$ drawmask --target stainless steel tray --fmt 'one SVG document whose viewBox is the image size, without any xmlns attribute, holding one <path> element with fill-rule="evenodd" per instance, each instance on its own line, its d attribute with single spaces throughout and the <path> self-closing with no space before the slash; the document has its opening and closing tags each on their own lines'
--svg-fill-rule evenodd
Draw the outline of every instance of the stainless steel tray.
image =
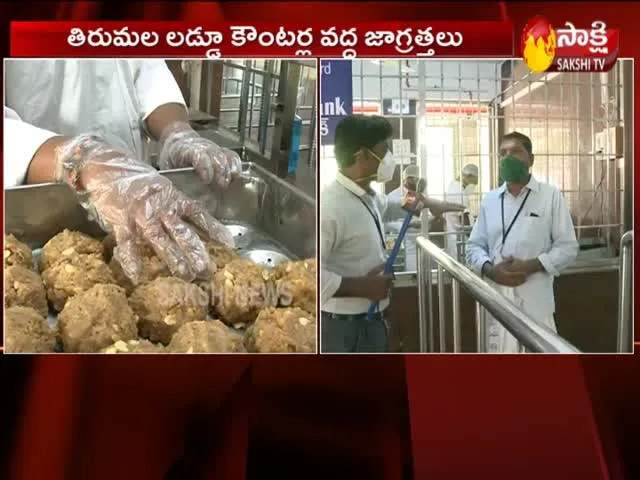
<svg viewBox="0 0 640 480">
<path fill-rule="evenodd" d="M 187 196 L 200 202 L 216 218 L 230 225 L 247 225 L 274 241 L 294 257 L 301 258 L 316 258 L 316 201 L 299 189 L 259 166 L 252 163 L 243 163 L 243 176 L 224 190 L 203 184 L 197 177 L 192 169 L 183 169 L 160 172 L 164 176 L 171 179 L 175 186 Z M 96 223 L 90 221 L 74 195 L 65 184 L 45 184 L 5 189 L 5 232 L 11 233 L 34 249 L 40 248 L 52 237 L 66 228 L 83 232 L 96 237 L 104 234 Z"/>
</svg>

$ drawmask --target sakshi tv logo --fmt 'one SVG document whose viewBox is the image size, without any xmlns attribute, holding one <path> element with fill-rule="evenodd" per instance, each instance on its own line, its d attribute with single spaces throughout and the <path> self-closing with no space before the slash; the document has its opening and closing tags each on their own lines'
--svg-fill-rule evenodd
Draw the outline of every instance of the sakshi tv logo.
<svg viewBox="0 0 640 480">
<path fill-rule="evenodd" d="M 534 73 L 553 72 L 607 72 L 614 66 L 618 56 L 619 44 L 619 31 L 615 29 L 609 29 L 603 21 L 593 21 L 589 28 L 579 29 L 570 22 L 566 22 L 563 28 L 554 28 L 546 18 L 541 16 L 536 16 L 529 21 L 523 30 L 521 40 L 522 57 L 528 68 Z"/>
</svg>

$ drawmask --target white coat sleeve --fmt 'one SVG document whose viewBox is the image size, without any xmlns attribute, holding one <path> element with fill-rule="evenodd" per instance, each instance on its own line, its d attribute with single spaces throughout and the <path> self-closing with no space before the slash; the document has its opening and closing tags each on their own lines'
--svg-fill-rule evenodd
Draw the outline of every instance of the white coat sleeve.
<svg viewBox="0 0 640 480">
<path fill-rule="evenodd" d="M 561 270 L 572 264 L 575 260 L 579 251 L 579 245 L 577 241 L 573 224 L 569 208 L 562 194 L 559 190 L 555 190 L 552 203 L 552 220 L 551 237 L 552 245 L 550 251 L 542 254 L 537 258 L 548 273 L 554 276 L 558 276 Z"/>
<path fill-rule="evenodd" d="M 186 103 L 175 79 L 164 60 L 152 60 L 141 60 L 138 65 L 138 71 L 135 80 L 135 89 L 139 102 L 141 110 L 141 117 L 144 120 L 159 107 L 163 105 L 177 103 L 186 107 Z"/>
<path fill-rule="evenodd" d="M 398 194 L 392 191 L 386 198 L 386 207 L 383 214 L 383 222 L 390 222 L 394 221 L 401 220 L 406 216 L 406 212 L 402 208 L 401 200 L 402 200 Z"/>
<path fill-rule="evenodd" d="M 321 243 L 320 247 L 321 265 L 321 306 L 333 297 L 340 287 L 342 280 L 341 276 L 324 268 L 325 263 L 324 258 L 332 252 L 336 245 L 338 237 L 338 220 L 328 212 L 321 216 L 321 228 L 320 237 Z"/>
<path fill-rule="evenodd" d="M 467 262 L 477 273 L 481 273 L 483 265 L 487 262 L 493 261 L 489 255 L 489 244 L 485 205 L 483 203 L 480 208 L 479 216 L 472 229 L 472 231 L 466 245 L 466 258 Z"/>
<path fill-rule="evenodd" d="M 470 205 L 470 199 L 468 194 L 464 191 L 463 191 L 461 196 L 461 200 L 462 206 L 463 204 L 466 209 L 469 209 Z"/>
<path fill-rule="evenodd" d="M 387 214 L 387 211 L 389 206 L 388 201 L 388 197 L 385 195 L 380 194 L 376 194 L 375 197 L 375 203 L 378 208 L 379 213 L 384 222 L 384 219 Z"/>
<path fill-rule="evenodd" d="M 37 151 L 45 142 L 54 137 L 59 136 L 55 133 L 39 128 L 23 121 L 15 111 L 4 105 L 4 144 L 3 152 L 4 172 L 4 188 L 8 188 L 20 185 L 25 182 L 28 170 L 32 159 Z"/>
</svg>

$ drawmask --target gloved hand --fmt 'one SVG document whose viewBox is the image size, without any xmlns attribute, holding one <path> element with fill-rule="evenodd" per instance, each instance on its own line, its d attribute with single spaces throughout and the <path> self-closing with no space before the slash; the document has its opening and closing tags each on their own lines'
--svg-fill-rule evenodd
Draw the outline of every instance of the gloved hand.
<svg viewBox="0 0 640 480">
<path fill-rule="evenodd" d="M 160 140 L 161 148 L 159 159 L 159 166 L 161 170 L 176 168 L 193 168 L 204 183 L 215 183 L 225 188 L 235 176 L 241 173 L 241 159 L 236 152 L 219 146 L 210 140 L 199 135 L 191 126 L 184 122 L 174 122 L 164 129 Z"/>
<path fill-rule="evenodd" d="M 130 153 L 123 149 L 112 148 L 103 138 L 92 135 L 81 135 L 62 144 L 57 150 L 57 177 L 66 181 L 79 195 L 81 202 L 96 217 L 105 231 L 114 233 L 117 244 L 113 255 L 121 265 L 124 272 L 134 284 L 138 284 L 141 262 L 135 239 L 142 237 L 153 249 L 174 275 L 189 281 L 199 278 L 208 278 L 210 274 L 209 257 L 205 246 L 195 230 L 186 223 L 190 222 L 211 238 L 233 247 L 233 237 L 226 227 L 207 214 L 198 203 L 189 199 L 176 189 L 170 180 L 160 175 L 153 167 L 139 161 Z"/>
</svg>

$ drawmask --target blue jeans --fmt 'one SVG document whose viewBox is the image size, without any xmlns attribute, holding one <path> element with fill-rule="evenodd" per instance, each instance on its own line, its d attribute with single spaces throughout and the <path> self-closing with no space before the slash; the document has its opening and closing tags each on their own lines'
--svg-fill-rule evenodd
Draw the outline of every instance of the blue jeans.
<svg viewBox="0 0 640 480">
<path fill-rule="evenodd" d="M 338 314 L 321 311 L 321 352 L 326 353 L 384 353 L 389 351 L 389 331 L 387 319 L 387 309 L 375 314 L 373 320 L 368 320 L 366 313 L 358 314 Z"/>
</svg>

